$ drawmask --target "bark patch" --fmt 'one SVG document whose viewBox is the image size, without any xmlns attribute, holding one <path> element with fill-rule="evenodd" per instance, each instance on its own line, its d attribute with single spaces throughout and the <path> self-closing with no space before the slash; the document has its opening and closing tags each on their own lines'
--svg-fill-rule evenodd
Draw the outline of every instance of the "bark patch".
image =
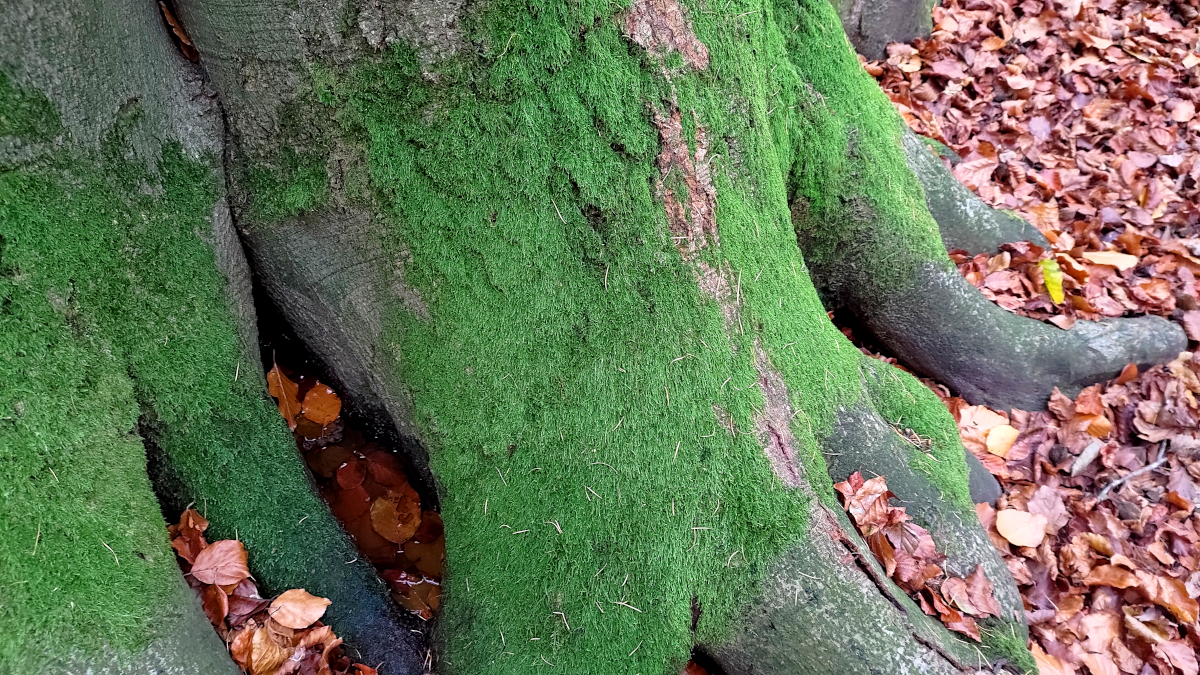
<svg viewBox="0 0 1200 675">
<path fill-rule="evenodd" d="M 696 36 L 678 0 L 636 0 L 625 17 L 625 32 L 631 40 L 652 54 L 661 57 L 672 51 L 678 52 L 686 63 L 696 70 L 705 70 L 710 62 L 707 48 Z"/>
<path fill-rule="evenodd" d="M 664 202 L 672 238 L 685 260 L 691 260 L 697 252 L 708 246 L 719 244 L 715 213 L 717 204 L 716 189 L 712 180 L 706 130 L 696 124 L 696 149 L 693 156 L 682 130 L 682 114 L 676 107 L 668 114 L 655 113 L 654 120 L 662 141 L 662 148 L 656 160 L 661 174 L 656 183 Z M 675 188 L 667 185 L 676 175 Z"/>
<path fill-rule="evenodd" d="M 772 366 L 761 344 L 755 344 L 755 362 L 759 377 L 759 386 L 764 396 L 764 409 L 755 419 L 756 431 L 774 471 L 787 486 L 797 488 L 803 485 L 803 469 L 797 455 L 798 447 L 791 429 L 791 419 L 794 414 L 782 375 Z"/>
</svg>

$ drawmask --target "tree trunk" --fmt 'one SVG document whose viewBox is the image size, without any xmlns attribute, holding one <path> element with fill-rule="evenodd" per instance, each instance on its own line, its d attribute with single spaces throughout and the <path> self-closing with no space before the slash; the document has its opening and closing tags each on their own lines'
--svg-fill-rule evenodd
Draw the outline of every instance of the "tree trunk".
<svg viewBox="0 0 1200 675">
<path fill-rule="evenodd" d="M 838 13 L 849 39 L 858 52 L 871 59 L 880 59 L 886 57 L 886 46 L 893 42 L 910 42 L 917 37 L 927 37 L 932 29 L 931 13 L 939 0 L 831 0 Z"/>
<path fill-rule="evenodd" d="M 978 651 L 925 614 L 885 577 L 839 506 L 831 485 L 856 471 L 883 475 L 916 520 L 931 531 L 950 573 L 963 576 L 982 564 L 1004 613 L 984 625 L 983 653 L 991 663 L 1031 668 L 1018 590 L 975 518 L 963 449 L 948 411 L 911 375 L 863 356 L 829 321 L 821 300 L 846 303 L 891 349 L 973 395 L 1042 402 L 1053 384 L 1102 377 L 1129 356 L 1118 341 L 1097 367 L 1061 366 L 1061 338 L 1045 338 L 1038 323 L 1003 314 L 956 276 L 939 234 L 972 218 L 962 207 L 935 221 L 902 145 L 902 123 L 851 50 L 827 0 L 608 3 L 316 2 L 189 0 L 176 6 L 207 78 L 175 54 L 151 4 L 130 0 L 115 24 L 110 0 L 90 16 L 65 4 L 6 5 L 2 31 L 16 31 L 37 49 L 2 34 L 6 114 L 0 215 L 12 307 L 4 317 L 7 401 L 43 400 L 47 411 L 0 427 L 29 469 L 0 478 L 28 502 L 5 501 L 3 552 L 31 580 L 22 621 L 6 628 L 39 658 L 77 619 L 33 620 L 79 564 L 95 573 L 69 587 L 100 627 L 125 626 L 100 589 L 124 575 L 81 536 L 87 559 L 41 562 L 24 557 L 40 512 L 61 531 L 130 522 L 144 525 L 158 584 L 175 583 L 157 515 L 86 500 L 82 485 L 62 497 L 39 471 L 68 456 L 92 473 L 117 470 L 84 453 L 88 437 L 108 433 L 136 455 L 133 420 L 162 451 L 168 503 L 205 502 L 214 521 L 239 532 L 269 589 L 302 586 L 334 600 L 328 619 L 366 661 L 398 674 L 423 672 L 421 632 L 384 600 L 378 584 L 318 501 L 263 394 L 242 257 L 229 234 L 233 221 L 264 289 L 359 411 L 390 421 L 438 497 L 446 525 L 448 566 L 432 645 L 438 673 L 677 672 L 696 648 L 733 673 L 973 672 L 988 668 Z M 147 624 L 110 646 L 101 635 L 66 642 L 87 660 L 112 649 L 136 656 L 156 634 Z M 1155 338 L 1138 356 L 1151 361 L 1182 345 L 1179 330 L 1147 321 L 1112 329 Z M 72 350 L 50 373 L 30 348 L 37 328 Z M 168 607 L 164 592 L 123 585 L 149 616 Z M 1030 357 L 1029 381 L 975 381 L 1014 366 L 1009 358 Z M 960 332 L 962 315 L 994 328 L 987 340 Z M 85 39 L 55 42 L 49 24 L 67 26 Z M 995 497 L 988 475 L 977 474 L 975 498 Z M 140 476 L 135 456 L 126 456 L 122 487 Z M 931 440 L 927 449 L 900 440 L 905 428 Z M 77 374 L 92 362 L 104 377 Z M 972 354 L 993 370 L 970 370 Z"/>
</svg>

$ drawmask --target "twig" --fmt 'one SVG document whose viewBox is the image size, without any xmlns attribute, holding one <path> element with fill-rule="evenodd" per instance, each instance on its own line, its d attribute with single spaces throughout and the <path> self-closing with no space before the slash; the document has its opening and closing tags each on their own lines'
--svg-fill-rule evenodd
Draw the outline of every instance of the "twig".
<svg viewBox="0 0 1200 675">
<path fill-rule="evenodd" d="M 561 617 L 569 633 L 570 628 L 568 623 L 564 612 L 557 611 L 552 613 Z"/>
<path fill-rule="evenodd" d="M 558 206 L 553 198 L 551 198 L 552 203 L 558 216 L 563 223 L 566 224 L 566 222 L 561 213 Z"/>
<path fill-rule="evenodd" d="M 1097 496 L 1097 501 L 1101 502 L 1108 498 L 1109 493 L 1115 488 L 1135 477 L 1149 473 L 1166 463 L 1167 459 L 1164 452 L 1166 444 L 1166 440 L 1159 443 L 1155 461 L 1152 463 L 1115 480 L 1106 486 Z"/>
<path fill-rule="evenodd" d="M 637 612 L 642 614 L 642 610 L 639 609 L 631 605 L 624 601 L 620 601 L 618 602 L 614 601 L 614 604 L 621 606 L 624 606 Z"/>
<path fill-rule="evenodd" d="M 506 54 L 513 39 L 515 38 L 516 32 L 512 32 L 505 48 L 502 52 L 497 59 L 497 63 Z"/>
<path fill-rule="evenodd" d="M 606 466 L 614 471 L 614 473 L 618 473 L 616 469 L 611 465 L 604 462 L 602 462 L 596 461 L 598 462 L 593 462 L 589 465 L 602 465 Z"/>
<path fill-rule="evenodd" d="M 642 644 L 642 642 L 640 642 L 634 650 L 630 652 L 629 656 L 631 657 L 640 647 Z"/>
<path fill-rule="evenodd" d="M 501 478 L 504 485 L 507 487 L 507 482 L 503 475 L 500 471 L 498 467 L 494 467 L 498 474 Z"/>
</svg>

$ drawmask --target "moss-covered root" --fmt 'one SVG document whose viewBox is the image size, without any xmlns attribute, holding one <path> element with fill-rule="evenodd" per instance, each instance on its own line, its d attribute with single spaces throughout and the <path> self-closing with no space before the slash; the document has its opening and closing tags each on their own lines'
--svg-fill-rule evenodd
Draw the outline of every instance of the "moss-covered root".
<svg viewBox="0 0 1200 675">
<path fill-rule="evenodd" d="M 1041 232 L 1025 220 L 1013 213 L 995 209 L 988 205 L 955 178 L 922 137 L 905 127 L 902 138 L 906 162 L 920 182 L 924 192 L 926 204 L 938 227 L 943 242 L 947 249 L 962 249 L 974 254 L 983 252 L 995 253 L 1001 244 L 1019 241 L 1029 241 L 1043 247 L 1050 246 Z"/>
<path fill-rule="evenodd" d="M 904 363 L 944 383 L 971 403 L 1000 408 L 1042 409 L 1055 386 L 1073 397 L 1084 386 L 1116 376 L 1125 365 L 1132 362 L 1143 366 L 1167 360 L 1186 348 L 1186 339 L 1180 327 L 1157 316 L 1078 323 L 1065 331 L 1044 323 L 1010 314 L 984 298 L 950 266 L 931 262 L 921 266 L 908 287 L 881 298 L 878 294 L 852 293 L 850 301 L 868 329 Z"/>
<path fill-rule="evenodd" d="M 800 2 L 801 12 L 809 16 L 789 37 L 788 57 L 819 96 L 820 104 L 805 107 L 806 122 L 793 142 L 796 157 L 792 177 L 793 217 L 799 241 L 816 281 L 830 296 L 852 308 L 878 339 L 906 364 L 945 383 L 969 401 L 1000 407 L 1042 408 L 1055 385 L 1068 392 L 1116 375 L 1128 363 L 1148 364 L 1171 357 L 1187 345 L 1182 330 L 1160 318 L 1121 319 L 1097 323 L 1081 322 L 1069 331 L 1010 314 L 990 302 L 961 278 L 950 261 L 916 175 L 906 166 L 901 119 L 872 78 L 864 72 L 850 48 L 828 49 L 828 26 L 835 22 L 824 2 Z"/>
</svg>

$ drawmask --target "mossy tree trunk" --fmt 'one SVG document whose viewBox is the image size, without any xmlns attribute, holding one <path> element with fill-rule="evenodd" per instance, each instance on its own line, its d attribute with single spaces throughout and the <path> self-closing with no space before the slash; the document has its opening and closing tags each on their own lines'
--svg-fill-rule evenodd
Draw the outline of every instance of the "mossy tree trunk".
<svg viewBox="0 0 1200 675">
<path fill-rule="evenodd" d="M 881 474 L 942 549 L 954 575 L 985 566 L 1005 615 L 985 625 L 984 656 L 1028 668 L 1017 588 L 975 520 L 964 453 L 951 418 L 934 395 L 904 372 L 865 357 L 830 324 L 822 300 L 845 303 L 900 356 L 978 399 L 1042 402 L 1054 384 L 1070 386 L 1120 370 L 1132 335 L 1154 338 L 1138 356 L 1151 361 L 1181 347 L 1182 335 L 1162 322 L 1111 323 L 1099 364 L 1068 352 L 1090 342 L 1002 313 L 955 275 L 938 232 L 970 227 L 975 203 L 953 198 L 935 221 L 922 188 L 945 175 L 902 147 L 902 123 L 856 59 L 828 0 L 489 2 L 185 1 L 175 7 L 201 57 L 196 68 L 175 55 L 151 2 L 127 1 L 153 51 L 130 49 L 110 24 L 62 4 L 6 5 L 2 29 L 36 43 L 0 42 L 6 106 L 0 203 L 6 279 L 4 399 L 24 406 L 4 422 L 21 467 L 0 480 L 29 506 L 4 501 L 4 594 L 31 577 L 9 631 L 36 655 L 73 626 L 67 618 L 26 626 L 77 562 L 30 558 L 40 511 L 61 531 L 113 520 L 142 524 L 159 585 L 177 585 L 140 470 L 133 418 L 162 451 L 168 500 L 207 503 L 210 517 L 247 542 L 256 571 L 273 590 L 299 585 L 334 599 L 330 620 L 367 661 L 400 673 L 423 672 L 422 635 L 382 599 L 381 586 L 359 562 L 313 493 L 263 395 L 235 225 L 261 283 L 357 409 L 393 423 L 440 499 L 449 548 L 442 609 L 432 643 L 438 673 L 672 673 L 700 648 L 732 673 L 974 672 L 985 657 L 929 619 L 881 573 L 841 511 L 830 485 L 856 471 Z M 141 510 L 130 514 L 61 489 L 39 472 L 59 457 L 87 465 L 78 418 L 125 442 L 122 479 L 141 495 Z M 96 361 L 111 375 L 60 382 L 29 362 L 34 325 L 74 351 L 64 373 Z M 71 644 L 84 663 L 112 650 L 133 659 L 156 635 L 142 624 L 117 645 L 98 635 Z M 99 584 L 125 573 L 88 548 L 93 575 L 72 585 L 74 598 L 104 617 Z M 85 55 L 50 51 L 49 23 L 87 34 Z M 168 605 L 165 593 L 137 595 L 148 616 Z M 29 416 L 31 391 L 62 413 Z M 900 441 L 897 427 L 932 439 L 927 450 Z M 103 77 L 87 79 L 89 61 L 106 63 Z M 120 78 L 168 63 L 171 73 Z M 1027 377 L 986 380 L 1021 365 Z M 994 332 L 978 339 L 962 316 Z M 996 487 L 979 475 L 976 498 Z M 126 127 L 116 112 L 140 112 Z"/>
</svg>

